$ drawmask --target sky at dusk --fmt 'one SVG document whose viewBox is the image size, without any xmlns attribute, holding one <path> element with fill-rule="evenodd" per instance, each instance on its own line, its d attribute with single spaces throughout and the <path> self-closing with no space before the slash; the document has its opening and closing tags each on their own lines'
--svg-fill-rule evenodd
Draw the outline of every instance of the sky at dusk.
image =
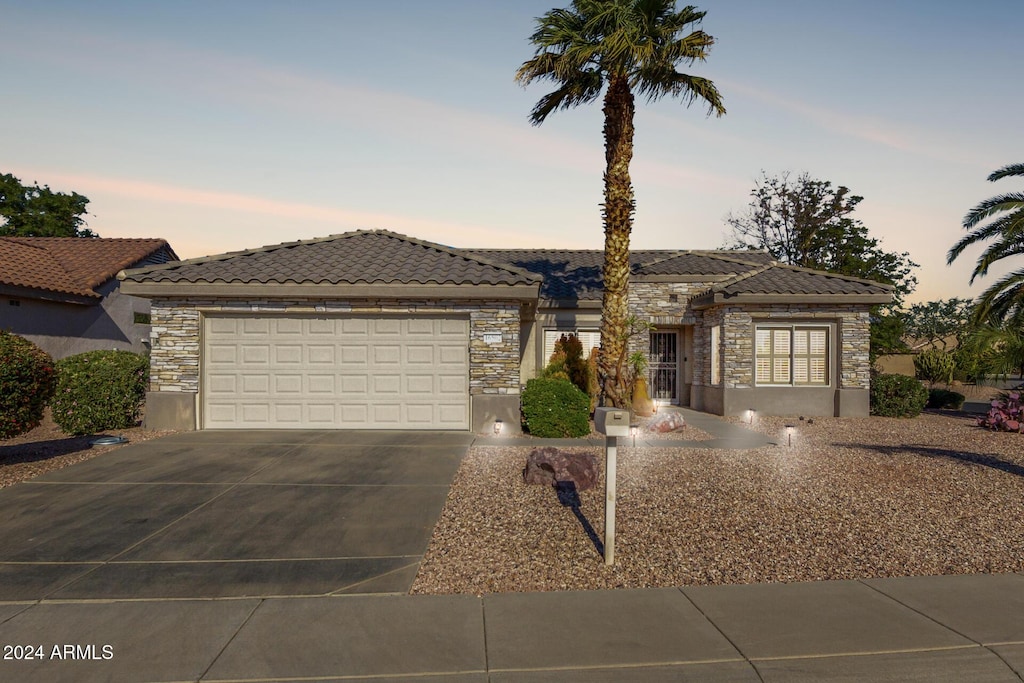
<svg viewBox="0 0 1024 683">
<path fill-rule="evenodd" d="M 524 90 L 512 81 L 516 70 L 534 52 L 528 42 L 536 17 L 567 0 L 442 0 L 255 2 L 14 2 L 0 0 L 0 112 L 0 172 L 90 198 L 88 226 L 103 237 L 164 237 L 183 259 L 366 228 L 383 228 L 458 247 L 601 247 L 603 146 L 600 103 L 554 114 L 540 128 L 529 125 L 531 106 L 551 88 L 541 83 Z M 1011 265 L 968 288 L 969 273 L 981 248 L 970 249 L 952 268 L 945 265 L 945 253 L 964 233 L 960 220 L 976 202 L 1002 192 L 1023 190 L 1010 179 L 988 184 L 985 176 L 1006 164 L 1024 161 L 1024 108 L 1019 31 L 1024 22 L 1024 1 L 979 0 L 968 5 L 941 0 L 835 3 L 816 0 L 718 0 L 697 5 L 708 13 L 702 28 L 718 40 L 707 62 L 683 70 L 713 79 L 724 96 L 727 116 L 707 119 L 705 109 L 669 99 L 638 106 L 633 174 L 637 202 L 633 248 L 709 249 L 724 246 L 727 213 L 742 211 L 760 173 L 805 172 L 865 197 L 855 213 L 886 250 L 910 252 L 920 284 L 911 301 L 975 296 Z"/>
</svg>

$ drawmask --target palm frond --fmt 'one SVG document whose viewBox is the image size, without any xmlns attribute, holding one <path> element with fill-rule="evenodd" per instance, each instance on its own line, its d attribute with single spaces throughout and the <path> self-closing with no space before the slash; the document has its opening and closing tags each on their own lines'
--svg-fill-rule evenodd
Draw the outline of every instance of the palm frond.
<svg viewBox="0 0 1024 683">
<path fill-rule="evenodd" d="M 599 97 L 603 84 L 603 80 L 599 72 L 594 70 L 580 74 L 577 79 L 566 83 L 552 92 L 542 97 L 531 111 L 530 118 L 533 125 L 540 125 L 552 113 L 560 109 L 567 109 L 582 104 L 591 102 Z"/>
<path fill-rule="evenodd" d="M 1024 193 L 1017 192 L 999 195 L 984 200 L 974 207 L 963 219 L 963 228 L 969 229 L 986 219 L 999 213 L 1024 209 Z"/>
<path fill-rule="evenodd" d="M 989 181 L 996 181 L 1005 177 L 1024 176 L 1024 163 L 1016 163 L 1014 164 L 1010 164 L 990 174 L 987 179 Z"/>
<path fill-rule="evenodd" d="M 974 314 L 975 321 L 1000 320 L 1020 314 L 1024 307 L 1024 268 L 1010 273 L 1006 275 L 987 289 L 977 298 Z"/>
<path fill-rule="evenodd" d="M 987 275 L 989 267 L 994 263 L 1001 260 L 1006 257 L 1024 254 L 1024 240 L 1012 241 L 1000 239 L 988 247 L 978 259 L 973 273 L 971 277 L 971 284 L 978 277 Z"/>
<path fill-rule="evenodd" d="M 1012 240 L 1014 235 L 1020 234 L 1024 229 L 1024 211 L 1019 211 L 1001 217 L 987 224 L 977 227 L 959 240 L 957 244 L 952 247 L 947 254 L 947 264 L 951 264 L 967 247 L 997 237 L 1010 237 Z"/>
</svg>

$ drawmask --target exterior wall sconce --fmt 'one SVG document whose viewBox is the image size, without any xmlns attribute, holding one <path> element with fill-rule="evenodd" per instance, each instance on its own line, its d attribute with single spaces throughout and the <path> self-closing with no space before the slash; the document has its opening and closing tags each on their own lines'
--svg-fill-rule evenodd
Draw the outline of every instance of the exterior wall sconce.
<svg viewBox="0 0 1024 683">
<path fill-rule="evenodd" d="M 792 442 L 792 436 L 795 431 L 795 426 L 791 424 L 786 424 L 785 428 L 787 436 L 788 444 L 791 448 Z"/>
<path fill-rule="evenodd" d="M 493 425 L 493 431 L 495 435 L 500 435 L 502 431 L 503 425 L 503 421 L 499 419 L 496 419 Z"/>
</svg>

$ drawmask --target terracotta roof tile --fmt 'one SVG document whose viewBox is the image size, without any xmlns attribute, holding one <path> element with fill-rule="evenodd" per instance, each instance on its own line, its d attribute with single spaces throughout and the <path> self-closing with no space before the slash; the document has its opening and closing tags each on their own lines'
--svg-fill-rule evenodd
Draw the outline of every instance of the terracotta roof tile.
<svg viewBox="0 0 1024 683">
<path fill-rule="evenodd" d="M 125 279 L 138 282 L 321 284 L 457 284 L 506 285 L 536 284 L 539 278 L 522 270 L 492 263 L 478 257 L 444 246 L 411 238 L 385 230 L 362 230 L 313 240 L 273 245 L 257 249 L 190 260 L 157 268 L 127 273 Z"/>
<path fill-rule="evenodd" d="M 47 292 L 99 299 L 95 288 L 115 277 L 118 272 L 150 257 L 164 249 L 166 258 L 177 259 L 166 240 L 154 238 L 70 238 L 0 237 L 0 285 L 39 290 Z"/>
</svg>

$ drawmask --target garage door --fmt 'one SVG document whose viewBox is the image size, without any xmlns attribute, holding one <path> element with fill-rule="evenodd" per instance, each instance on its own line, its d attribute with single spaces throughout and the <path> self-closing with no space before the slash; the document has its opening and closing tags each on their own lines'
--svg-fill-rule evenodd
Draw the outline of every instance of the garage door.
<svg viewBox="0 0 1024 683">
<path fill-rule="evenodd" d="M 204 326 L 203 409 L 204 428 L 280 428 L 469 429 L 469 321 L 464 319 L 424 317 L 406 318 L 376 316 L 356 317 L 266 317 L 206 317 Z"/>
</svg>

